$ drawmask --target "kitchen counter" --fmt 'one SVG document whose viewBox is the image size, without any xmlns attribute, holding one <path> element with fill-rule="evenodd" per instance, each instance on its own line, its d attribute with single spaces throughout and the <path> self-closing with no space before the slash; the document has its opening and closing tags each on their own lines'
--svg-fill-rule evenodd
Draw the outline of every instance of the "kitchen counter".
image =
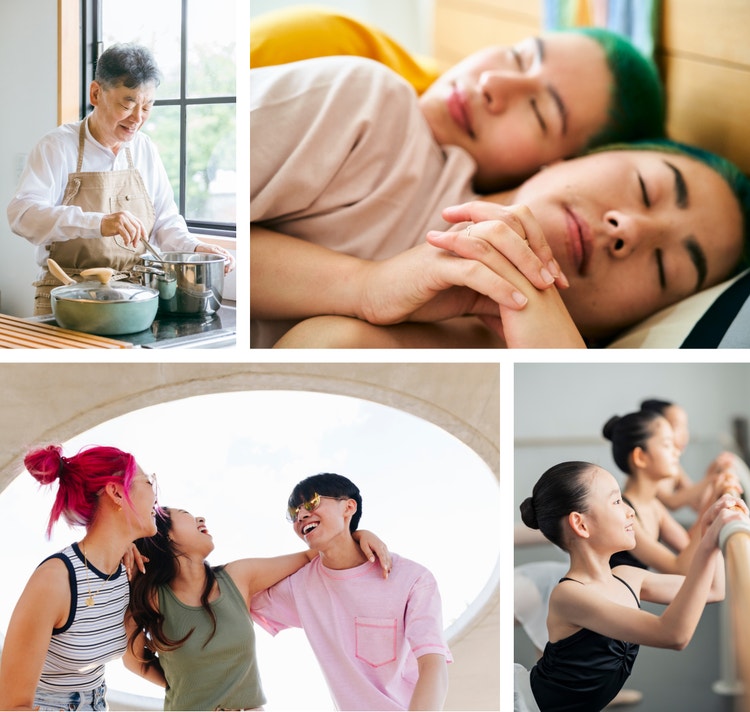
<svg viewBox="0 0 750 712">
<path fill-rule="evenodd" d="M 180 316 L 158 313 L 150 328 L 138 333 L 107 337 L 97 336 L 59 328 L 53 316 L 35 317 L 24 319 L 0 316 L 0 347 L 7 348 L 138 348 L 153 349 L 176 348 L 230 348 L 236 346 L 236 306 L 232 303 L 226 303 L 213 315 L 199 316 Z"/>
</svg>

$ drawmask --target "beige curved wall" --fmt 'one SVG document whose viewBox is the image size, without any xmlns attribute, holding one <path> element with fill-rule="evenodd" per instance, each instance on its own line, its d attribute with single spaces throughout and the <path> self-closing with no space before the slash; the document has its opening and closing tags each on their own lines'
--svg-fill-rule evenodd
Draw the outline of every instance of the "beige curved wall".
<svg viewBox="0 0 750 712">
<path fill-rule="evenodd" d="M 138 409 L 175 399 L 210 393 L 255 390 L 301 390 L 354 396 L 400 409 L 434 423 L 460 439 L 478 453 L 497 476 L 499 456 L 499 367 L 495 364 L 245 364 L 227 363 L 65 364 L 28 363 L 0 365 L 0 389 L 5 404 L 0 415 L 0 491 L 23 470 L 22 458 L 29 446 L 54 441 L 61 442 L 110 419 Z M 451 646 L 456 662 L 450 666 L 450 688 L 447 709 L 478 710 L 499 709 L 499 591 L 493 589 L 468 626 L 452 637 Z"/>
</svg>

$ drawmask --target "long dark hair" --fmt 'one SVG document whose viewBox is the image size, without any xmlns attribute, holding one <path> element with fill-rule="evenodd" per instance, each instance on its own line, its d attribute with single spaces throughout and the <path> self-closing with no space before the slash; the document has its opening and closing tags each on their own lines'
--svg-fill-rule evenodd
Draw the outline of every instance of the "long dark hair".
<svg viewBox="0 0 750 712">
<path fill-rule="evenodd" d="M 157 533 L 153 536 L 137 540 L 135 544 L 141 554 L 149 559 L 145 574 L 137 573 L 131 583 L 131 591 L 129 609 L 137 627 L 128 639 L 132 651 L 138 658 L 139 654 L 135 647 L 135 640 L 141 632 L 145 633 L 148 647 L 152 652 L 176 650 L 195 632 L 193 628 L 183 637 L 177 640 L 170 639 L 163 630 L 164 616 L 154 605 L 159 587 L 168 585 L 177 575 L 177 560 L 182 554 L 169 535 L 172 528 L 172 522 L 169 508 L 159 507 L 156 516 Z M 208 614 L 212 622 L 212 632 L 204 643 L 203 648 L 210 641 L 216 631 L 216 616 L 209 603 L 209 597 L 216 581 L 216 572 L 224 567 L 215 568 L 204 562 L 206 580 L 201 596 L 201 605 Z M 154 662 L 147 660 L 147 664 Z"/>
<path fill-rule="evenodd" d="M 611 441 L 613 458 L 618 466 L 625 474 L 632 475 L 631 469 L 630 454 L 639 447 L 645 450 L 647 440 L 654 434 L 654 424 L 663 417 L 659 412 L 651 410 L 641 410 L 622 416 L 614 416 L 605 423 L 602 432 L 605 438 Z"/>
<path fill-rule="evenodd" d="M 567 461 L 554 466 L 544 472 L 533 488 L 531 497 L 527 497 L 520 505 L 522 521 L 531 529 L 539 529 L 548 540 L 562 549 L 567 550 L 563 532 L 563 520 L 573 512 L 586 512 L 588 508 L 587 500 L 590 487 L 591 475 L 597 466 L 591 463 L 582 461 Z"/>
</svg>

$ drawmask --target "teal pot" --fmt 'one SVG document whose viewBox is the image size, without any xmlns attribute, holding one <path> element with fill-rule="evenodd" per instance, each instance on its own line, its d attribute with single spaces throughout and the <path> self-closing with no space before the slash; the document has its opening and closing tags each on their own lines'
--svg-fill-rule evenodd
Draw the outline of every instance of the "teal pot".
<svg viewBox="0 0 750 712">
<path fill-rule="evenodd" d="M 57 324 L 63 328 L 95 334 L 108 336 L 129 334 L 143 331 L 151 326 L 155 318 L 159 304 L 159 294 L 157 290 L 138 284 L 114 281 L 105 285 L 100 282 L 89 281 L 55 287 L 51 291 L 51 308 Z"/>
</svg>

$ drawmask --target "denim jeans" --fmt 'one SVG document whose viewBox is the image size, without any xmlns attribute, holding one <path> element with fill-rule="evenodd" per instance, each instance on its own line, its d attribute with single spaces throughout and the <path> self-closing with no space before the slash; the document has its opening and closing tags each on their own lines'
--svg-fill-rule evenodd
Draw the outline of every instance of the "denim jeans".
<svg viewBox="0 0 750 712">
<path fill-rule="evenodd" d="M 37 690 L 34 703 L 41 710 L 81 710 L 104 711 L 108 710 L 106 699 L 106 686 L 104 683 L 99 687 L 93 690 L 80 692 L 53 692 Z"/>
</svg>

